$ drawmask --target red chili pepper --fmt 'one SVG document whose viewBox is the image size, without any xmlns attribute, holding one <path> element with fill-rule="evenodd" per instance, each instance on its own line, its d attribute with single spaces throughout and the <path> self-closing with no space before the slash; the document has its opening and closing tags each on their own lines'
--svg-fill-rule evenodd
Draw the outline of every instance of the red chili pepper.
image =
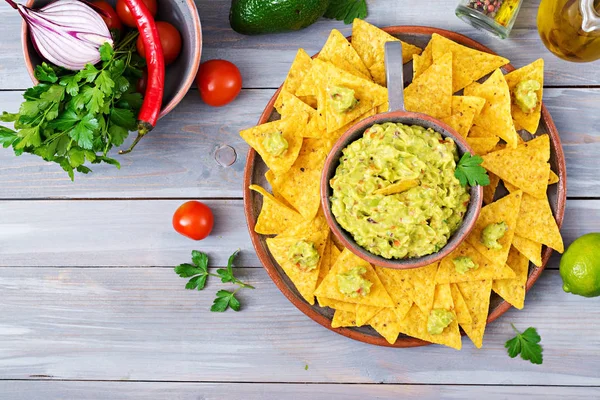
<svg viewBox="0 0 600 400">
<path fill-rule="evenodd" d="M 138 135 L 128 150 L 118 152 L 121 154 L 129 153 L 148 132 L 153 129 L 156 124 L 160 110 L 161 111 L 164 88 L 165 66 L 163 52 L 157 28 L 153 16 L 144 3 L 140 0 L 124 0 L 135 19 L 141 37 L 144 44 L 148 75 L 146 90 L 142 106 L 138 115 Z"/>
</svg>

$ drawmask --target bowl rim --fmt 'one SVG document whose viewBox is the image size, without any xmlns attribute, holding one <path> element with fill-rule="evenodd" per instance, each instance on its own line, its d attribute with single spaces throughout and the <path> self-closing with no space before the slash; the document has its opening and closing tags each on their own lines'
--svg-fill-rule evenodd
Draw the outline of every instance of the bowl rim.
<svg viewBox="0 0 600 400">
<path fill-rule="evenodd" d="M 198 70 L 200 63 L 202 48 L 202 38 L 201 23 L 196 5 L 193 0 L 185 0 L 192 17 L 196 45 L 194 49 L 194 56 L 191 63 L 193 72 Z M 21 46 L 27 71 L 32 81 L 36 86 L 39 82 L 34 75 L 35 68 L 32 62 L 30 53 L 29 53 L 27 44 L 30 42 L 28 25 L 24 20 L 21 26 Z M 196 77 L 197 72 L 194 72 L 185 79 L 181 88 L 169 102 L 161 110 L 159 114 L 159 119 L 166 115 L 181 102 L 191 87 Z M 32 7 L 36 0 L 27 0 L 26 7 Z"/>
<path fill-rule="evenodd" d="M 329 181 L 334 174 L 339 163 L 339 159 L 344 149 L 352 143 L 361 138 L 365 131 L 375 124 L 388 122 L 403 123 L 402 119 L 414 119 L 434 125 L 433 130 L 445 137 L 451 138 L 455 143 L 460 156 L 466 152 L 473 154 L 473 150 L 462 136 L 447 124 L 426 114 L 401 110 L 397 110 L 378 114 L 367 118 L 350 127 L 336 142 L 330 151 L 325 161 L 321 176 L 320 187 L 321 204 L 329 227 L 338 240 L 349 250 L 357 256 L 373 265 L 394 269 L 406 269 L 417 268 L 432 264 L 445 257 L 457 248 L 466 238 L 473 229 L 481 211 L 483 200 L 483 187 L 479 185 L 469 188 L 470 196 L 469 205 L 461 223 L 442 248 L 436 252 L 419 257 L 400 259 L 388 259 L 372 253 L 356 243 L 351 234 L 342 228 L 331 211 L 330 190 Z"/>
</svg>

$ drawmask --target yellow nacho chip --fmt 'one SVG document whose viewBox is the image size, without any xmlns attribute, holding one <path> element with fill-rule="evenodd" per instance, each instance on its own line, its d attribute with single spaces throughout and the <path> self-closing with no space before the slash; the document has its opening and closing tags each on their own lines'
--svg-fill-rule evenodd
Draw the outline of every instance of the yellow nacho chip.
<svg viewBox="0 0 600 400">
<path fill-rule="evenodd" d="M 431 66 L 433 62 L 432 55 L 432 47 L 431 40 L 421 54 L 413 54 L 413 80 L 415 79 Z"/>
<path fill-rule="evenodd" d="M 269 169 L 270 169 L 276 174 L 281 174 L 289 170 L 292 165 L 295 161 L 302 145 L 302 138 L 298 131 L 304 129 L 303 127 L 307 124 L 308 118 L 308 113 L 300 113 L 292 117 L 275 121 L 260 125 L 254 127 L 240 132 L 241 137 L 253 148 L 258 152 Z M 288 146 L 284 153 L 280 156 L 275 156 L 268 152 L 263 143 L 263 142 L 269 134 L 280 132 L 287 142 Z"/>
<path fill-rule="evenodd" d="M 496 146 L 499 141 L 499 137 L 486 137 L 474 138 L 468 137 L 465 139 L 476 155 L 481 155 L 481 156 L 489 153 L 494 150 Z"/>
<path fill-rule="evenodd" d="M 448 51 L 453 53 L 452 69 L 453 93 L 456 92 L 500 67 L 508 63 L 508 59 L 487 53 L 478 51 L 456 43 L 435 33 L 432 36 L 432 56 L 434 62 L 445 55 Z"/>
<path fill-rule="evenodd" d="M 496 151 L 483 156 L 483 161 L 482 166 L 487 170 L 497 175 L 504 181 L 514 185 L 521 189 L 525 192 L 537 198 L 542 199 L 546 198 L 550 166 L 547 162 L 550 154 L 547 135 L 543 135 L 531 141 L 521 144 L 515 149 L 508 148 Z"/>
<path fill-rule="evenodd" d="M 472 126 L 474 118 L 481 112 L 485 103 L 485 99 L 474 96 L 452 96 L 452 114 L 448 117 L 442 118 L 442 121 L 448 124 L 462 136 L 466 138 Z"/>
<path fill-rule="evenodd" d="M 506 141 L 509 147 L 516 148 L 518 143 L 518 135 L 514 127 L 511 112 L 511 98 L 508 86 L 502 72 L 498 69 L 482 84 L 469 91 L 465 90 L 465 94 L 484 98 L 486 102 L 480 114 L 475 117 L 473 123 L 478 126 L 489 131 L 493 135 L 498 136 Z"/>
<path fill-rule="evenodd" d="M 375 266 L 375 271 L 380 279 L 384 287 L 394 302 L 394 307 L 393 309 L 399 320 L 404 319 L 413 303 L 414 289 L 407 275 L 401 270 L 397 270 Z"/>
<path fill-rule="evenodd" d="M 523 255 L 531 262 L 538 267 L 542 267 L 542 244 L 522 237 L 516 234 L 514 235 L 513 242 L 513 246 Z"/>
<path fill-rule="evenodd" d="M 307 72 L 310 70 L 312 63 L 311 57 L 306 53 L 304 49 L 300 48 L 298 51 L 286 78 L 282 86 L 282 93 L 284 90 L 290 93 L 295 93 Z M 280 94 L 275 103 L 276 110 L 281 113 L 282 94 Z"/>
<path fill-rule="evenodd" d="M 268 170 L 265 174 L 265 177 L 267 181 L 270 185 L 272 194 L 278 201 L 282 203 L 287 207 L 295 211 L 296 211 L 292 205 L 276 190 L 278 189 L 273 188 L 273 183 L 275 176 L 275 175 L 272 170 Z"/>
<path fill-rule="evenodd" d="M 367 323 L 377 314 L 383 309 L 382 307 L 366 305 L 356 304 L 356 323 L 359 327 L 364 325 Z"/>
<path fill-rule="evenodd" d="M 323 61 L 329 62 L 341 69 L 354 75 L 370 80 L 371 77 L 368 69 L 356 51 L 340 31 L 333 29 L 330 34 L 329 38 L 320 52 L 317 58 Z"/>
<path fill-rule="evenodd" d="M 482 208 L 480 215 L 472 231 L 466 239 L 467 242 L 496 265 L 505 265 L 517 224 L 517 219 L 518 211 L 521 205 L 523 193 L 519 191 L 510 194 Z M 500 223 L 503 222 L 507 225 L 507 230 L 502 237 L 497 241 L 502 245 L 502 249 L 488 249 L 481 241 L 482 231 L 490 224 Z"/>
<path fill-rule="evenodd" d="M 468 307 L 463 297 L 458 288 L 457 284 L 453 283 L 454 284 L 450 284 L 452 298 L 457 319 L 458 325 L 472 324 L 472 318 L 469 311 Z"/>
<path fill-rule="evenodd" d="M 382 336 L 391 344 L 395 343 L 400 332 L 400 324 L 398 319 L 395 313 L 391 309 L 387 308 L 383 308 L 369 321 L 370 325 Z"/>
<path fill-rule="evenodd" d="M 288 118 L 303 112 L 308 113 L 308 123 L 301 128 L 304 128 L 298 131 L 300 135 L 305 138 L 320 138 L 324 136 L 324 131 L 319 129 L 318 119 L 318 115 L 317 111 L 294 95 L 283 89 L 279 97 L 281 100 L 280 113 L 283 119 Z"/>
<path fill-rule="evenodd" d="M 400 321 L 399 328 L 401 333 L 433 343 L 441 344 L 455 349 L 460 350 L 462 346 L 461 337 L 456 319 L 452 321 L 448 327 L 446 327 L 442 333 L 438 335 L 431 335 L 427 330 L 427 323 L 429 312 L 424 315 L 416 304 L 411 307 L 405 319 Z"/>
<path fill-rule="evenodd" d="M 319 268 L 318 264 L 313 270 L 304 270 L 290 260 L 289 253 L 290 248 L 300 241 L 303 240 L 314 245 L 315 248 L 319 255 L 319 263 L 321 262 L 329 234 L 329 230 L 323 230 L 314 233 L 307 237 L 278 237 L 266 239 L 267 246 L 273 257 L 285 272 L 295 286 L 298 291 L 309 304 L 314 304 L 314 293 L 316 286 L 319 273 Z"/>
<path fill-rule="evenodd" d="M 544 60 L 540 58 L 532 63 L 509 73 L 505 77 L 511 93 L 513 93 L 515 88 L 520 82 L 530 80 L 536 81 L 540 84 L 540 88 L 537 92 L 538 103 L 531 113 L 526 113 L 522 111 L 520 107 L 516 105 L 513 98 L 512 109 L 512 114 L 513 118 L 518 125 L 534 135 L 537 131 L 541 115 L 541 111 L 544 80 Z"/>
<path fill-rule="evenodd" d="M 433 305 L 435 288 L 436 276 L 439 264 L 440 263 L 436 262 L 423 267 L 403 270 L 404 273 L 412 284 L 414 289 L 413 294 L 413 300 L 424 314 L 428 314 Z"/>
<path fill-rule="evenodd" d="M 383 307 L 393 307 L 393 303 L 387 292 L 370 264 L 352 253 L 348 250 L 344 249 L 331 269 L 328 274 L 315 292 L 315 296 L 351 303 L 360 304 Z M 356 267 L 363 267 L 367 270 L 363 277 L 372 283 L 372 285 L 368 294 L 354 298 L 341 293 L 338 288 L 337 275 Z"/>
<path fill-rule="evenodd" d="M 559 176 L 551 170 L 550 171 L 548 185 L 551 185 L 559 182 Z"/>
<path fill-rule="evenodd" d="M 384 61 L 384 53 L 385 43 L 389 41 L 398 41 L 398 39 L 373 25 L 372 25 L 361 19 L 355 19 L 353 23 L 352 36 L 351 44 L 362 60 L 364 64 L 369 70 L 375 82 L 383 86 L 386 85 Z M 413 54 L 421 54 L 421 49 L 416 46 L 402 42 L 403 54 L 403 62 L 406 63 L 412 60 Z"/>
<path fill-rule="evenodd" d="M 456 249 L 441 261 L 436 278 L 437 285 L 448 283 L 453 283 L 469 281 L 477 281 L 495 279 L 505 279 L 514 278 L 514 274 L 512 270 L 503 263 L 499 264 L 492 262 L 467 242 L 463 241 Z M 457 271 L 453 260 L 458 257 L 469 257 L 478 267 L 470 270 L 462 274 Z"/>
<path fill-rule="evenodd" d="M 492 290 L 517 309 L 521 309 L 524 307 L 524 303 L 526 291 L 526 284 L 528 276 L 529 262 L 527 258 L 520 253 L 513 247 L 510 252 L 507 263 L 515 273 L 515 278 L 503 280 L 493 280 Z"/>
<path fill-rule="evenodd" d="M 477 348 L 481 348 L 488 315 L 490 297 L 492 286 L 492 280 L 484 281 L 462 282 L 457 284 L 460 291 L 469 309 L 472 320 L 472 324 L 461 324 L 462 328 Z"/>
<path fill-rule="evenodd" d="M 322 139 L 305 139 L 297 159 L 290 169 L 285 173 L 272 177 L 271 185 L 306 219 L 309 220 L 315 216 L 320 206 L 320 180 L 322 168 L 328 151 L 327 141 Z"/>
<path fill-rule="evenodd" d="M 360 116 L 355 120 L 340 128 L 333 132 L 326 133 L 326 137 L 333 143 L 339 139 L 344 133 L 354 125 L 362 120 L 379 113 L 378 108 L 385 106 L 384 105 L 377 107 L 370 110 L 366 113 Z"/>
<path fill-rule="evenodd" d="M 483 187 L 483 200 L 484 204 L 489 204 L 493 202 L 498 185 L 501 179 L 496 175 L 488 171 L 488 173 L 490 180 L 490 184 Z"/>
<path fill-rule="evenodd" d="M 445 309 L 452 312 L 454 311 L 454 304 L 452 296 L 450 284 L 446 283 L 444 284 L 437 284 L 435 290 L 434 301 L 432 309 Z"/>
<path fill-rule="evenodd" d="M 419 181 L 414 179 L 406 180 L 391 184 L 383 188 L 375 190 L 373 193 L 376 194 L 390 195 L 404 192 L 419 185 Z"/>
<path fill-rule="evenodd" d="M 309 220 L 305 219 L 298 223 L 286 229 L 284 232 L 280 233 L 278 237 L 292 237 L 307 236 L 312 234 L 318 231 L 325 230 L 329 229 L 322 209 L 319 209 L 318 213 L 313 219 Z"/>
<path fill-rule="evenodd" d="M 263 195 L 263 204 L 255 226 L 255 231 L 256 233 L 268 235 L 273 234 L 278 234 L 283 232 L 290 227 L 294 226 L 302 222 L 302 216 L 276 199 L 263 188 L 257 185 L 251 185 L 250 189 L 258 192 Z"/>
<path fill-rule="evenodd" d="M 405 89 L 404 94 L 405 106 L 408 111 L 418 112 L 426 114 L 436 118 L 443 118 L 452 115 L 452 90 L 450 77 L 452 73 L 452 54 L 448 53 L 437 60 L 422 74 L 418 77 Z"/>
<path fill-rule="evenodd" d="M 356 304 L 343 302 L 344 301 L 335 300 L 317 296 L 318 304 L 322 307 L 329 307 L 336 310 L 340 310 L 354 313 L 353 314 L 355 319 L 356 309 Z"/>
<path fill-rule="evenodd" d="M 328 250 L 328 254 L 327 263 L 323 261 L 320 265 L 320 270 L 318 279 L 317 286 L 319 286 L 323 280 L 337 260 L 341 252 L 335 245 L 332 238 L 334 236 L 330 234 L 327 248 L 326 253 Z"/>
<path fill-rule="evenodd" d="M 523 199 L 518 217 L 516 229 L 516 234 L 522 237 L 549 246 L 560 253 L 564 253 L 564 245 L 560 231 L 551 209 L 547 198 L 539 199 L 524 193 Z"/>
<path fill-rule="evenodd" d="M 344 311 L 339 309 L 335 311 L 331 324 L 332 328 L 345 327 L 356 327 L 356 315 L 354 311 Z"/>
<path fill-rule="evenodd" d="M 468 137 L 471 138 L 493 137 L 498 137 L 495 135 L 489 130 L 476 125 L 472 125 L 469 131 Z"/>
</svg>

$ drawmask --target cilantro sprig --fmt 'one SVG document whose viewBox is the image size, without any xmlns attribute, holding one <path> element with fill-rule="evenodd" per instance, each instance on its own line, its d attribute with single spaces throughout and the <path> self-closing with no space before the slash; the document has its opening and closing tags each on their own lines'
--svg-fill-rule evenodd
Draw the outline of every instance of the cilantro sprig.
<svg viewBox="0 0 600 400">
<path fill-rule="evenodd" d="M 468 152 L 465 152 L 461 158 L 455 170 L 455 176 L 459 181 L 462 186 L 466 186 L 467 182 L 471 186 L 477 186 L 475 185 L 486 186 L 490 184 L 490 179 L 485 169 L 480 165 L 483 161 L 482 157 L 478 155 L 472 155 Z"/>
<path fill-rule="evenodd" d="M 239 287 L 233 291 L 225 290 L 220 290 L 216 293 L 216 297 L 210 310 L 213 312 L 223 312 L 230 308 L 235 311 L 241 310 L 241 303 L 235 296 L 239 290 L 245 288 L 250 289 L 254 289 L 254 287 L 236 278 L 233 269 L 233 264 L 237 255 L 239 254 L 239 250 L 236 251 L 229 257 L 227 267 L 217 269 L 216 273 L 210 273 L 208 267 L 208 256 L 200 251 L 194 250 L 192 253 L 192 264 L 186 263 L 175 267 L 175 271 L 181 278 L 190 278 L 185 288 L 192 290 L 196 289 L 201 291 L 205 288 L 208 276 L 220 278 L 222 283 L 232 283 Z"/>
<path fill-rule="evenodd" d="M 346 24 L 351 24 L 355 18 L 364 19 L 368 16 L 366 0 L 331 0 L 331 1 L 324 15 L 325 18 L 328 18 L 342 21 Z"/>
<path fill-rule="evenodd" d="M 121 146 L 131 130 L 136 130 L 136 116 L 142 103 L 142 96 L 135 91 L 136 82 L 141 76 L 145 61 L 134 53 L 138 33 L 134 32 L 128 35 L 114 48 L 106 42 L 99 49 L 101 62 L 96 65 L 88 64 L 80 71 L 71 71 L 45 63 L 37 66 L 34 72 L 39 84 L 23 92 L 24 101 L 20 106 L 18 113 L 1 113 L 0 121 L 13 123 L 13 129 L 0 126 L 0 145 L 5 148 L 11 147 L 17 156 L 26 153 L 37 155 L 46 161 L 58 163 L 73 181 L 75 171 L 86 174 L 92 171 L 86 164 L 108 163 L 120 168 L 119 162 L 107 156 L 111 148 Z"/>
<path fill-rule="evenodd" d="M 509 357 L 514 358 L 520 354 L 523 360 L 528 360 L 533 364 L 542 364 L 543 360 L 542 351 L 543 353 L 543 347 L 538 343 L 542 340 L 535 328 L 531 327 L 527 328 L 524 332 L 521 332 L 511 323 L 512 328 L 517 334 L 516 336 L 505 343 Z"/>
</svg>

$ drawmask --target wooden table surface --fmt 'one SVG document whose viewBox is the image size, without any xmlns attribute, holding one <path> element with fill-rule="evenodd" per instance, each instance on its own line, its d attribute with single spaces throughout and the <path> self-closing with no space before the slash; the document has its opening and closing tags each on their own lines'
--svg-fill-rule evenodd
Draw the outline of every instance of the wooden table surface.
<svg viewBox="0 0 600 400">
<path fill-rule="evenodd" d="M 202 103 L 195 88 L 129 156 L 118 156 L 122 170 L 97 165 L 93 174 L 70 181 L 61 169 L 30 156 L 14 157 L 10 150 L 0 150 L 0 399 L 266 399 L 484 398 L 600 398 L 600 301 L 563 293 L 556 255 L 528 296 L 524 310 L 511 310 L 487 328 L 483 349 L 478 350 L 466 339 L 461 352 L 435 345 L 410 349 L 380 348 L 352 341 L 316 324 L 291 305 L 270 280 L 255 256 L 246 228 L 241 197 L 246 148 L 237 131 L 255 124 L 265 104 L 283 80 L 299 46 L 314 54 L 322 46 L 333 27 L 349 35 L 351 27 L 325 19 L 298 33 L 250 37 L 238 35 L 228 27 L 229 0 L 197 0 L 204 36 L 203 60 L 225 58 L 240 66 L 245 86 L 238 99 L 228 107 L 210 108 Z M 509 40 L 489 38 L 454 17 L 455 0 L 415 1 L 369 0 L 369 22 L 379 25 L 427 25 L 458 31 L 484 43 L 520 67 L 541 56 L 547 61 L 545 101 L 559 129 L 567 160 L 569 197 L 562 231 L 567 245 L 584 233 L 600 230 L 600 63 L 572 64 L 557 59 L 544 49 L 536 30 L 537 0 L 525 2 Z M 242 292 L 243 312 L 209 313 L 213 293 L 222 286 L 213 280 L 204 292 L 187 291 L 172 267 L 188 260 L 192 248 L 208 252 L 213 265 L 223 265 L 231 252 L 241 247 L 240 272 L 257 290 Z M 19 36 L 21 17 L 5 4 L 0 9 L 0 110 L 17 111 L 22 91 L 31 85 L 24 66 Z M 173 212 L 186 198 L 202 199 L 214 210 L 216 222 L 212 236 L 198 244 L 173 232 L 170 221 Z M 541 366 L 508 357 L 503 343 L 512 336 L 511 321 L 519 328 L 536 327 L 542 338 L 545 362 Z M 224 169 L 213 160 L 217 147 L 231 145 L 239 156 L 232 166 Z"/>
</svg>

